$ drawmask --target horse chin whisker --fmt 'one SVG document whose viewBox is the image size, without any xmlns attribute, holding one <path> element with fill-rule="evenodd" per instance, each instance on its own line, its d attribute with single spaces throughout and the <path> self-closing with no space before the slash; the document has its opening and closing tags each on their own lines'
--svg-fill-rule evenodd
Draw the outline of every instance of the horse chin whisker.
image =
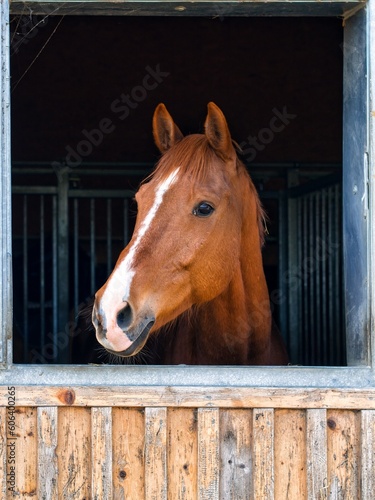
<svg viewBox="0 0 375 500">
<path fill-rule="evenodd" d="M 103 363 L 107 364 L 116 365 L 126 365 L 130 366 L 139 365 L 144 365 L 149 364 L 149 359 L 152 354 L 152 350 L 148 347 L 144 346 L 138 353 L 132 356 L 125 357 L 117 355 L 113 353 L 108 352 L 104 347 L 100 349 L 101 353 L 100 355 L 103 359 Z"/>
<path fill-rule="evenodd" d="M 101 346 L 95 349 L 96 353 L 97 351 L 97 357 L 102 360 L 102 364 L 109 365 L 117 365 L 124 364 L 123 359 L 121 357 L 107 351 L 104 347 Z"/>
<path fill-rule="evenodd" d="M 97 358 L 101 359 L 103 364 L 108 364 L 109 362 L 110 353 L 104 348 L 105 347 L 100 346 L 95 349 L 96 354 L 97 353 Z"/>
<path fill-rule="evenodd" d="M 148 360 L 152 353 L 151 349 L 145 346 L 145 347 L 134 356 L 133 359 L 135 365 L 138 364 L 145 365 L 149 364 L 148 361 Z"/>
</svg>

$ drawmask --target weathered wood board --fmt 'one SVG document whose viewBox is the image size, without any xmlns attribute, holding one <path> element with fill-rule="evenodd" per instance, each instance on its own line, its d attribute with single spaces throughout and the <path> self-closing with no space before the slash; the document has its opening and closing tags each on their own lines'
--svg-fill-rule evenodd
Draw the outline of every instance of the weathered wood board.
<svg viewBox="0 0 375 500">
<path fill-rule="evenodd" d="M 154 388 L 159 397 L 157 402 L 147 400 L 147 390 L 133 388 L 129 399 L 129 388 L 125 388 L 115 396 L 113 390 L 105 407 L 105 389 L 99 390 L 90 405 L 89 394 L 95 395 L 95 388 L 88 388 L 83 405 L 79 388 L 70 388 L 66 394 L 59 387 L 59 404 L 51 405 L 51 399 L 56 397 L 56 388 L 29 387 L 27 393 L 20 387 L 15 390 L 16 407 L 0 406 L 0 476 L 1 498 L 76 499 L 139 499 L 208 500 L 277 499 L 373 499 L 375 468 L 375 412 L 372 399 L 368 399 L 368 408 L 363 408 L 366 391 L 341 391 L 340 407 L 330 406 L 327 390 L 322 392 L 323 409 L 316 398 L 309 399 L 310 390 L 305 393 L 306 408 L 301 407 L 302 390 L 287 393 L 282 408 L 277 391 L 275 401 L 269 394 L 267 406 L 260 406 L 266 399 L 266 390 L 249 389 L 242 399 L 237 396 L 230 405 L 228 399 L 210 399 L 210 405 L 203 405 L 202 395 L 195 387 L 179 401 L 189 401 L 188 407 L 180 405 L 167 389 Z M 361 401 L 362 409 L 354 408 L 353 401 Z M 251 400 L 257 404 L 252 406 L 247 403 Z M 225 408 L 219 404 L 226 400 Z"/>
</svg>

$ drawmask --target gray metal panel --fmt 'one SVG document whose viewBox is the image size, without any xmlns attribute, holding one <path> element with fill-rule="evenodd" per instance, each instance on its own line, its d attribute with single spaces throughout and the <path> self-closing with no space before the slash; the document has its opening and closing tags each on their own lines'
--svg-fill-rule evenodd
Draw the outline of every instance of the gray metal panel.
<svg viewBox="0 0 375 500">
<path fill-rule="evenodd" d="M 356 388 L 375 387 L 374 375 L 371 369 L 363 367 L 316 368 L 306 367 L 233 367 L 197 366 L 120 366 L 87 366 L 78 365 L 74 366 L 48 365 L 14 365 L 11 374 L 0 370 L 0 385 L 7 385 L 11 379 L 12 385 L 54 385 L 71 387 L 76 386 L 97 386 L 101 387 L 126 386 L 184 386 L 213 387 L 289 387 Z M 269 404 L 272 405 L 272 397 Z"/>
<path fill-rule="evenodd" d="M 369 341 L 369 292 L 367 255 L 368 233 L 368 206 L 367 179 L 368 175 L 365 159 L 367 148 L 367 109 L 368 103 L 366 45 L 366 11 L 362 10 L 347 21 L 344 33 L 344 92 L 343 115 L 344 124 L 343 131 L 343 195 L 344 262 L 345 295 L 348 365 L 364 365 L 368 363 Z"/>
<path fill-rule="evenodd" d="M 372 110 L 369 117 L 369 230 L 370 234 L 369 263 L 370 267 L 369 271 L 370 281 L 370 301 L 371 313 L 370 317 L 371 339 L 371 352 L 369 357 L 371 361 L 371 365 L 374 370 L 375 364 L 375 350 L 374 346 L 375 338 L 375 245 L 375 160 L 375 114 L 373 111 L 375 108 L 375 2 L 372 0 L 368 4 L 367 12 L 368 14 L 368 23 L 367 27 L 368 35 L 369 52 L 368 56 L 369 66 L 369 94 L 370 96 L 369 109 Z"/>
<path fill-rule="evenodd" d="M 7 359 L 7 338 L 11 340 L 12 328 L 12 297 L 11 288 L 12 284 L 11 257 L 12 251 L 11 228 L 11 169 L 10 146 L 10 92 L 9 83 L 10 79 L 9 58 L 9 7 L 8 0 L 2 0 L 0 4 L 0 61 L 1 65 L 0 86 L 0 162 L 0 237 L 1 241 L 0 250 L 0 267 L 2 274 L 0 284 L 0 326 L 1 330 L 0 349 L 0 366 L 4 366 Z M 11 359 L 11 352 L 8 352 L 8 358 Z M 8 346 L 11 350 L 11 341 Z"/>
</svg>

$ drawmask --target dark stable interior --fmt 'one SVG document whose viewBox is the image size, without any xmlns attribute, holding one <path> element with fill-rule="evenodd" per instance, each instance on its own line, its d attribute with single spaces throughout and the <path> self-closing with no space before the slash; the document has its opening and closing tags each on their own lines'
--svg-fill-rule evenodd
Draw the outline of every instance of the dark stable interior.
<svg viewBox="0 0 375 500">
<path fill-rule="evenodd" d="M 264 250 L 264 264 L 270 292 L 280 289 L 280 254 L 282 245 L 288 255 L 288 241 L 280 241 L 280 199 L 270 195 L 315 182 L 323 188 L 334 175 L 340 177 L 342 154 L 342 28 L 339 18 L 211 18 L 56 16 L 43 17 L 15 16 L 11 19 L 12 136 L 13 186 L 56 186 L 57 170 L 63 165 L 69 166 L 70 189 L 134 190 L 160 156 L 153 142 L 151 124 L 153 112 L 158 103 L 163 101 L 184 134 L 202 132 L 209 101 L 214 101 L 224 112 L 233 138 L 243 149 L 242 159 L 246 164 L 260 193 L 270 219 L 268 226 L 269 234 Z M 22 222 L 25 210 L 15 195 L 13 212 L 15 278 L 14 291 L 15 343 L 15 362 L 51 362 L 51 357 L 41 354 L 39 321 L 41 297 L 32 287 L 38 288 L 42 264 L 32 265 L 33 243 L 40 254 L 40 209 L 32 201 L 28 205 L 28 294 L 32 308 L 22 305 L 25 260 Z M 107 358 L 99 358 L 93 333 L 83 329 L 84 333 L 72 337 L 70 363 L 105 362 Z M 90 279 L 90 245 L 82 238 L 79 250 L 82 259 L 78 267 L 81 274 L 77 300 L 82 305 L 93 294 Z M 107 253 L 100 236 L 105 234 L 105 218 L 98 215 L 95 287 L 100 287 L 108 276 Z M 310 358 L 300 353 L 309 350 L 307 344 L 296 349 L 292 362 L 300 364 L 345 364 L 345 351 L 336 359 L 320 353 Z M 289 319 L 283 321 L 280 303 L 274 300 L 276 322 L 284 323 L 286 343 L 295 344 L 288 327 L 293 320 L 293 308 L 287 307 Z M 330 347 L 344 343 L 342 324 L 335 323 L 335 331 L 328 331 Z M 44 297 L 47 309 L 52 279 L 47 267 L 43 273 L 46 286 Z M 121 175 L 94 175 L 95 168 L 121 171 Z M 112 267 L 123 245 L 114 241 L 112 248 Z M 72 297 L 67 323 L 74 321 L 75 311 Z M 29 346 L 25 347 L 23 326 L 27 320 Z M 53 320 L 47 314 L 44 326 L 48 335 Z M 46 227 L 44 251 L 50 246 Z M 79 175 L 85 168 L 93 170 L 92 175 Z M 130 231 L 134 219 L 130 205 Z M 73 237 L 73 223 L 69 227 L 69 237 Z M 81 210 L 88 213 L 89 208 L 82 203 Z M 45 217 L 48 225 L 50 214 L 46 208 Z M 44 171 L 33 172 L 41 164 Z"/>
</svg>

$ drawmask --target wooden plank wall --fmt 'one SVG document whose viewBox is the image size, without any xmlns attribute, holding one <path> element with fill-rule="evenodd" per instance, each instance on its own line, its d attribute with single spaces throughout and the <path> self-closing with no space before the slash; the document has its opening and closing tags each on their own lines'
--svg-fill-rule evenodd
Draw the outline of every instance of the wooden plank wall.
<svg viewBox="0 0 375 500">
<path fill-rule="evenodd" d="M 340 409 L 179 407 L 92 407 L 72 406 L 28 407 L 15 407 L 16 435 L 9 435 L 7 413 L 9 409 L 5 407 L 0 408 L 0 460 L 1 498 L 12 498 L 11 485 L 14 477 L 14 495 L 18 498 L 57 499 L 147 499 L 174 500 L 191 499 L 210 500 L 275 499 L 279 500 L 372 499 L 375 491 L 375 410 Z"/>
</svg>

